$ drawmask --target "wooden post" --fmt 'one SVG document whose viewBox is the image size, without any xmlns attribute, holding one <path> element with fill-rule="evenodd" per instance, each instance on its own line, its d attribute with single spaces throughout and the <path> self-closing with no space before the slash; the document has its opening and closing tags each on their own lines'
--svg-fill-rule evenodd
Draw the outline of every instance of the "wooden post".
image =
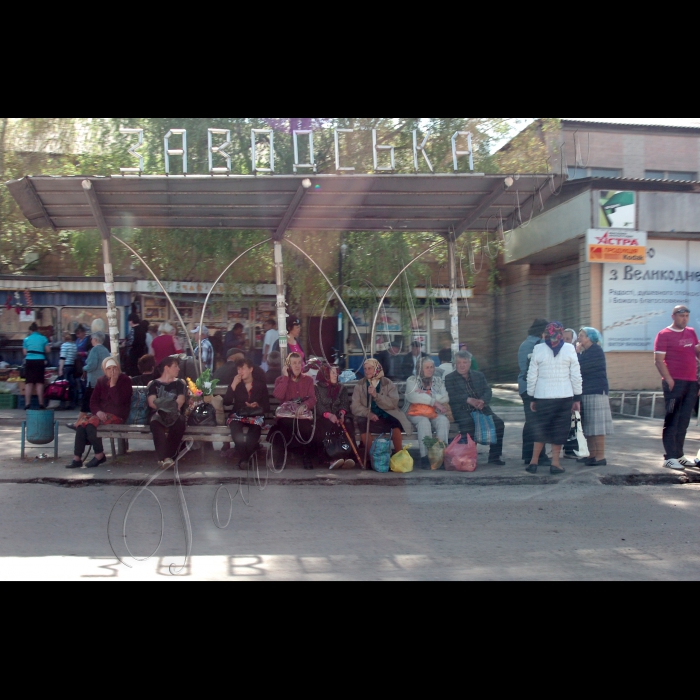
<svg viewBox="0 0 700 700">
<path fill-rule="evenodd" d="M 104 286 L 106 294 L 109 332 L 111 344 L 112 355 L 119 364 L 119 348 L 120 336 L 119 332 L 113 269 L 111 251 L 111 232 L 104 217 L 91 181 L 85 179 L 82 184 L 85 191 L 94 217 L 102 238 L 103 263 L 104 267 L 105 282 Z"/>
</svg>

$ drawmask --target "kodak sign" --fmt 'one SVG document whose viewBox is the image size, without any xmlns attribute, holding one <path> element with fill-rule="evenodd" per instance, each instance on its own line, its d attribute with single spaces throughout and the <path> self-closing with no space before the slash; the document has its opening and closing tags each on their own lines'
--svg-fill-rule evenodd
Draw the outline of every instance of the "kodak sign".
<svg viewBox="0 0 700 700">
<path fill-rule="evenodd" d="M 615 263 L 631 265 L 645 265 L 647 260 L 647 233 L 643 232 L 617 229 L 590 229 L 587 235 L 588 263 Z"/>
</svg>

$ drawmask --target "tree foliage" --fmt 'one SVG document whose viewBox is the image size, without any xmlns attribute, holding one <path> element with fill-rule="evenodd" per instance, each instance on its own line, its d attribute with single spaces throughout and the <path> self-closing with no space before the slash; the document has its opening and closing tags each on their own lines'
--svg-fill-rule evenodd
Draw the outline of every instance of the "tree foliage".
<svg viewBox="0 0 700 700">
<path fill-rule="evenodd" d="M 235 174 L 251 174 L 251 129 L 273 129 L 277 172 L 292 173 L 294 160 L 292 130 L 312 128 L 319 173 L 335 173 L 334 127 L 355 130 L 342 136 L 341 145 L 343 163 L 356 168 L 356 173 L 373 172 L 372 129 L 377 129 L 380 145 L 394 145 L 399 172 L 413 172 L 413 131 L 417 131 L 421 140 L 430 133 L 426 150 L 436 172 L 452 172 L 451 136 L 459 130 L 473 133 L 476 172 L 484 172 L 542 170 L 547 162 L 534 134 L 525 147 L 508 154 L 491 154 L 493 142 L 503 139 L 513 130 L 513 118 L 27 118 L 0 118 L 0 177 L 3 181 L 29 174 L 68 175 L 109 175 L 134 164 L 128 152 L 135 139 L 119 133 L 120 127 L 145 129 L 143 152 L 146 173 L 164 173 L 163 136 L 172 128 L 187 128 L 189 174 L 208 174 L 208 128 L 230 129 L 232 168 Z M 227 232 L 226 231 L 156 230 L 115 231 L 150 262 L 161 278 L 185 281 L 210 281 L 237 255 L 270 235 L 259 231 Z M 4 186 L 0 192 L 0 273 L 20 274 L 31 269 L 32 252 L 43 258 L 57 255 L 73 261 L 85 274 L 98 274 L 101 259 L 99 235 L 94 231 L 63 232 L 37 231 L 26 222 Z M 344 236 L 350 252 L 345 263 L 345 280 L 367 280 L 377 287 L 388 284 L 404 264 L 439 239 L 432 235 L 391 232 L 369 235 L 354 231 Z M 264 245 L 245 258 L 245 280 L 273 281 L 270 250 Z M 338 235 L 311 234 L 295 237 L 306 251 L 327 247 L 330 240 L 332 257 L 338 254 L 341 241 Z M 299 299 L 315 292 L 315 275 L 290 275 L 292 294 Z M 139 263 L 115 248 L 115 256 L 124 263 L 122 270 L 141 275 Z M 409 273 L 412 282 L 426 284 L 427 266 L 418 264 Z M 260 159 L 270 158 L 265 135 L 258 136 Z M 296 269 L 305 270 L 309 262 L 290 251 Z M 444 249 L 440 249 L 428 260 L 444 265 Z M 180 173 L 182 158 L 171 159 L 171 173 Z M 241 269 L 234 270 L 228 281 L 235 281 L 241 277 Z M 418 169 L 428 173 L 428 167 L 421 155 Z M 180 148 L 179 136 L 174 136 L 170 147 Z M 300 138 L 303 159 L 308 140 Z M 389 163 L 385 151 L 380 164 Z M 466 158 L 460 166 L 466 170 Z"/>
</svg>

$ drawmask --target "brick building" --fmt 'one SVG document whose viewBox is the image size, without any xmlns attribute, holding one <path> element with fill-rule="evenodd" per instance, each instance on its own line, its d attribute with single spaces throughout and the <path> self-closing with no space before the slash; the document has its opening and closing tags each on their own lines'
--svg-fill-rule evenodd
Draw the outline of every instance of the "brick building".
<svg viewBox="0 0 700 700">
<path fill-rule="evenodd" d="M 515 352 L 533 318 L 543 316 L 561 321 L 574 329 L 588 324 L 603 330 L 612 389 L 659 389 L 660 380 L 653 364 L 653 338 L 660 328 L 669 325 L 673 303 L 689 303 L 692 312 L 691 325 L 700 329 L 700 182 L 700 128 L 564 120 L 558 133 L 545 135 L 553 160 L 562 152 L 564 167 L 571 178 L 527 226 L 518 229 L 509 235 L 501 267 L 503 347 L 491 372 L 505 380 L 516 372 Z M 645 265 L 588 263 L 587 231 L 602 229 L 612 223 L 648 233 L 648 257 Z M 629 221 L 606 221 L 601 211 L 612 194 L 627 196 Z M 506 148 L 517 147 L 517 139 Z"/>
</svg>

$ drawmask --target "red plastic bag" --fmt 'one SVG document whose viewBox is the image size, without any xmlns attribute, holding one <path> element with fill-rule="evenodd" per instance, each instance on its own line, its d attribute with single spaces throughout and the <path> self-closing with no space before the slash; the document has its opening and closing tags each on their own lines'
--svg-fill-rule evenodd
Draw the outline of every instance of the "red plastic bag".
<svg viewBox="0 0 700 700">
<path fill-rule="evenodd" d="M 477 444 L 467 435 L 468 445 L 461 444 L 462 436 L 458 435 L 445 451 L 444 462 L 446 471 L 473 472 L 477 469 L 478 449 Z"/>
</svg>

